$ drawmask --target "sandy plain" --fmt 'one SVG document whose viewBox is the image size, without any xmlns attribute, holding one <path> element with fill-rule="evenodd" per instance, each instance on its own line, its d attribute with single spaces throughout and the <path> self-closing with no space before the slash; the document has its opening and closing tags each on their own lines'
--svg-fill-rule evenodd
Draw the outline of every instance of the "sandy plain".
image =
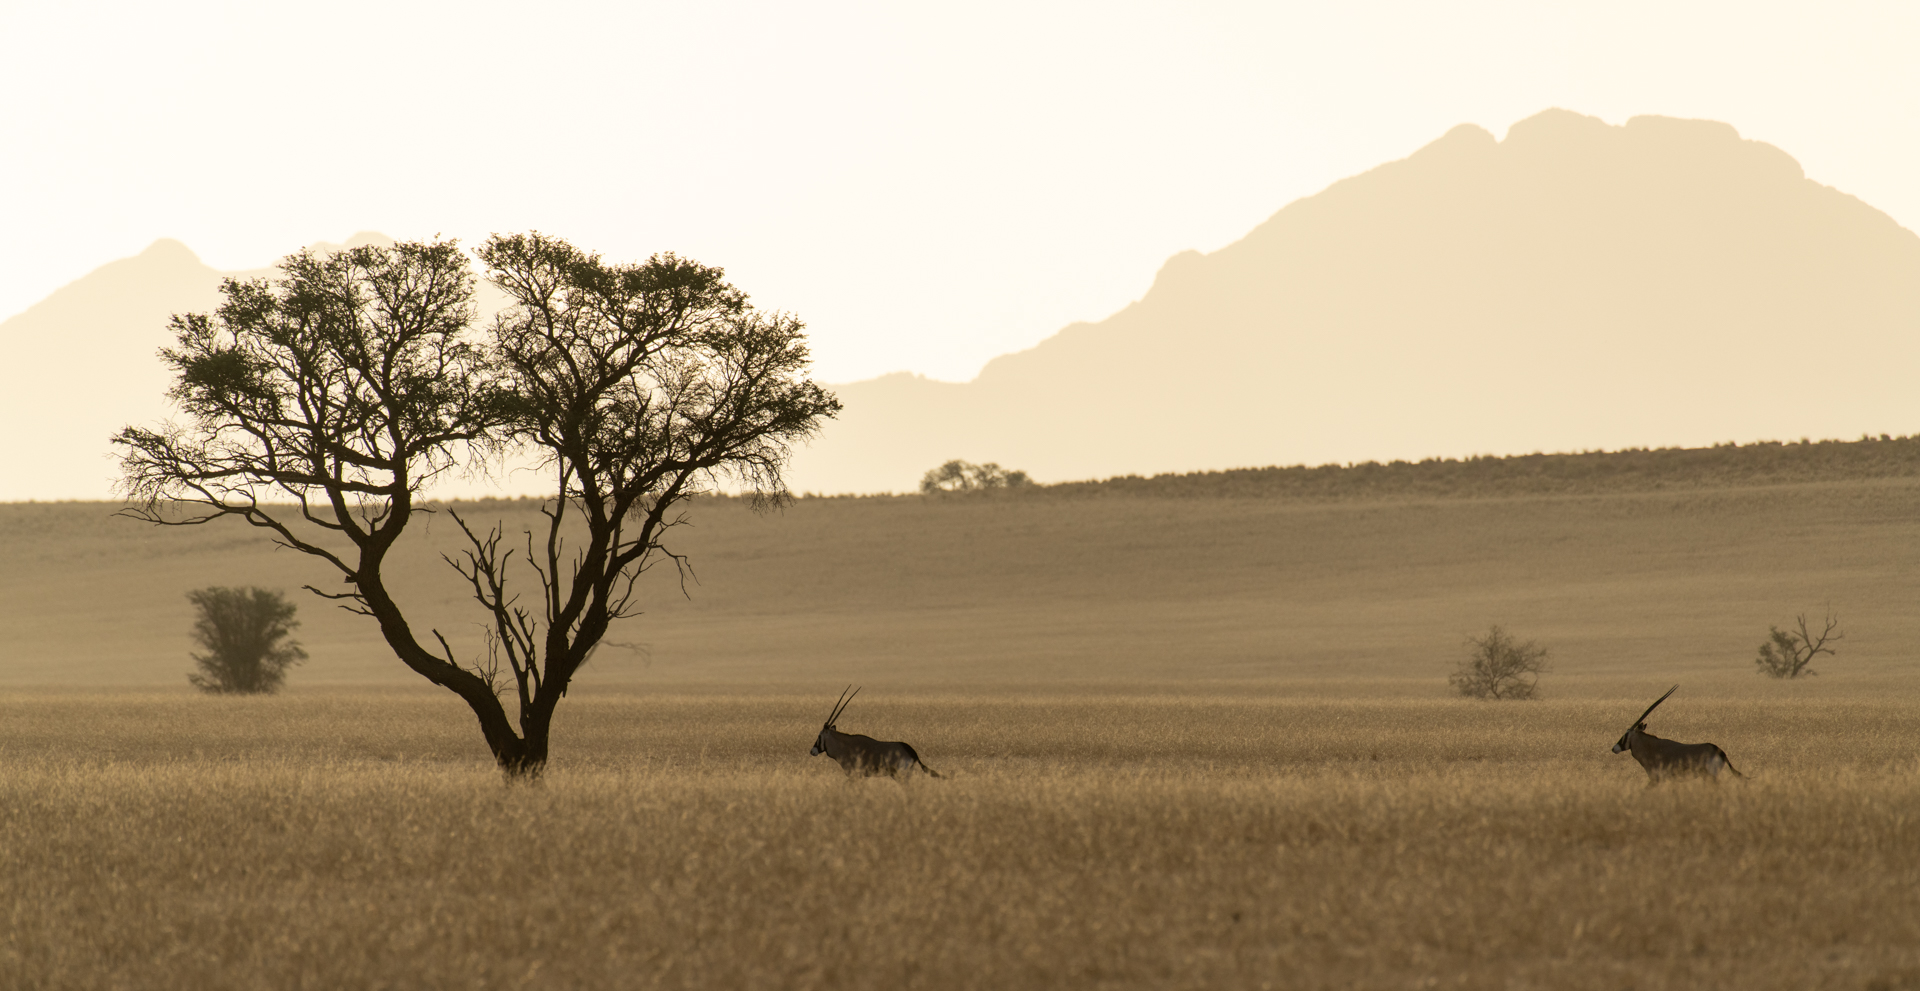
<svg viewBox="0 0 1920 991">
<path fill-rule="evenodd" d="M 14 568 L 0 586 L 10 637 L 0 678 L 0 887 L 6 894 L 0 969 L 25 987 L 1185 987 L 1920 988 L 1920 616 L 1920 484 L 1877 481 L 1584 496 L 1405 501 L 816 499 L 765 516 L 727 499 L 700 504 L 677 549 L 692 554 L 701 581 L 687 598 L 668 580 L 560 710 L 553 769 L 538 787 L 503 787 L 458 701 L 411 682 L 354 617 L 303 605 L 310 659 L 276 699 L 205 699 L 185 687 L 185 589 L 211 584 L 317 585 L 326 575 L 238 529 L 148 530 L 86 503 L 0 506 Z M 1465 637 L 1494 621 L 1555 650 L 1539 703 L 1479 703 L 1446 697 L 1445 677 Z M 1630 759 L 1606 752 L 1632 715 L 1673 682 L 1684 687 L 1652 721 L 1663 735 L 1721 743 L 1747 780 L 1648 787 Z M 805 752 L 833 695 L 849 681 L 867 685 L 842 726 L 913 743 L 946 780 L 851 781 Z M 1785 684 L 1754 675 L 1750 659 L 1768 624 L 1832 605 L 1849 635 L 1818 677 Z M 457 633 L 461 601 L 421 544 L 411 562 L 419 610 Z"/>
</svg>

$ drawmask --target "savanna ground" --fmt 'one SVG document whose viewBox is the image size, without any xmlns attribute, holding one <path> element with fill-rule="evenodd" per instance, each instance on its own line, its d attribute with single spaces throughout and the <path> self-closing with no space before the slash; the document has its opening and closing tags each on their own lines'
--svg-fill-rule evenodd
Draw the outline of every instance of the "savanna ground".
<svg viewBox="0 0 1920 991">
<path fill-rule="evenodd" d="M 1242 498 L 810 499 L 768 516 L 729 500 L 700 502 L 676 546 L 699 570 L 689 598 L 665 574 L 560 710 L 551 771 L 536 787 L 504 786 L 459 702 L 410 679 L 359 620 L 312 602 L 301 609 L 310 660 L 276 699 L 215 699 L 185 688 L 188 588 L 338 582 L 240 527 L 148 530 L 90 504 L 0 505 L 0 530 L 13 565 L 0 579 L 0 912 L 0 982 L 23 987 L 1159 987 L 1920 988 L 1920 483 L 1876 480 L 1583 495 L 1322 501 Z M 1465 638 L 1496 622 L 1555 651 L 1538 703 L 1477 703 L 1447 697 L 1445 677 Z M 1656 734 L 1721 743 L 1748 779 L 1649 787 L 1631 758 L 1606 752 L 1632 717 L 1675 681 L 1683 687 L 1651 720 Z M 866 684 L 842 728 L 913 743 L 946 780 L 851 781 L 805 750 L 842 685 Z M 1752 673 L 1766 626 L 1832 607 L 1849 635 L 1817 677 L 1784 684 Z M 399 565 L 422 621 L 462 645 L 472 621 L 434 558 L 454 529 L 436 522 Z M 502 502 L 464 508 L 511 520 L 531 506 Z"/>
<path fill-rule="evenodd" d="M 1663 726 L 1727 744 L 1747 780 L 1648 785 L 1631 759 L 1606 753 L 1639 700 L 1482 703 L 1442 699 L 1293 700 L 1274 696 L 862 697 L 845 718 L 850 729 L 905 727 L 943 779 L 849 780 L 823 758 L 805 757 L 822 705 L 810 697 L 604 696 L 569 701 L 557 765 L 537 786 L 506 786 L 474 747 L 469 720 L 437 700 L 363 691 L 260 700 L 13 693 L 0 700 L 7 741 L 0 759 L 0 882 L 6 893 L 0 972 L 27 988 L 826 988 L 1129 987 L 1920 988 L 1920 712 L 1893 701 L 1674 701 Z"/>
</svg>

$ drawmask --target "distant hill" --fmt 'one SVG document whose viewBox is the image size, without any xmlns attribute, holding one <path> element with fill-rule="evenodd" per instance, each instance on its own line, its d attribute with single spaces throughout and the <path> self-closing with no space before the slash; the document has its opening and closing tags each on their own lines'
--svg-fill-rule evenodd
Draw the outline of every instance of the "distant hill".
<svg viewBox="0 0 1920 991">
<path fill-rule="evenodd" d="M 911 491 L 924 471 L 955 457 L 1021 469 L 1046 482 L 1272 465 L 1408 461 L 1488 453 L 1691 446 L 1774 437 L 1849 437 L 1920 432 L 1920 239 L 1860 200 L 1808 179 L 1790 156 L 1719 123 L 1639 116 L 1618 127 L 1561 109 L 1513 124 L 1504 140 L 1464 124 L 1419 151 L 1288 205 L 1236 243 L 1213 253 L 1182 252 L 1167 261 L 1145 297 L 1098 323 L 1074 323 L 1032 349 L 994 359 L 972 383 L 940 383 L 904 373 L 834 387 L 847 409 L 798 455 L 788 481 L 797 492 Z M 0 423 L 0 500 L 106 497 L 116 470 L 107 438 L 122 425 L 160 420 L 169 379 L 156 358 L 171 313 L 215 308 L 221 276 L 176 241 L 159 241 L 138 256 L 108 264 L 0 325 Z"/>
<path fill-rule="evenodd" d="M 795 463 L 793 488 L 826 492 L 912 489 L 922 471 L 952 458 L 997 462 L 1049 481 L 1259 465 L 1431 458 L 1438 455 L 1708 444 L 1768 437 L 1849 437 L 1920 429 L 1920 238 L 1860 200 L 1808 179 L 1790 156 L 1715 122 L 1639 116 L 1618 127 L 1562 109 L 1515 123 L 1504 140 L 1465 124 L 1415 153 L 1290 204 L 1239 242 L 1207 255 L 1187 251 L 1168 260 L 1145 297 L 1101 322 L 1073 324 L 1031 350 L 995 358 L 971 384 L 945 384 L 902 373 L 835 387 L 848 408 Z"/>
<path fill-rule="evenodd" d="M 221 303 L 221 279 L 270 277 L 276 269 L 222 272 L 205 265 L 185 244 L 162 238 L 134 257 L 111 262 L 53 293 L 40 303 L 0 324 L 0 345 L 8 359 L 0 365 L 0 430 L 0 500 L 106 498 L 118 471 L 108 438 L 127 424 L 156 422 L 166 415 L 165 391 L 173 384 L 156 351 L 173 342 L 166 325 L 172 313 L 212 311 Z M 370 243 L 391 244 L 390 237 L 361 232 L 342 244 L 322 242 L 310 246 L 321 252 Z"/>
</svg>

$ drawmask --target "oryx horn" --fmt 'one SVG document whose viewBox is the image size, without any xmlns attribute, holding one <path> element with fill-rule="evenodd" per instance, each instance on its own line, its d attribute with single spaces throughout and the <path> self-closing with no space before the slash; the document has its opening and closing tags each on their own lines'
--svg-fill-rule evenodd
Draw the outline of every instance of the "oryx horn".
<svg viewBox="0 0 1920 991">
<path fill-rule="evenodd" d="M 849 685 L 847 689 L 843 689 L 842 695 L 831 712 L 826 724 L 832 727 L 837 721 L 837 717 L 843 712 L 845 707 L 852 701 L 852 697 L 858 693 L 859 689 Z"/>
<path fill-rule="evenodd" d="M 1643 714 L 1630 724 L 1630 728 L 1637 726 L 1644 722 L 1654 709 L 1656 708 L 1675 692 L 1679 686 L 1676 684 L 1651 705 L 1648 708 Z"/>
</svg>

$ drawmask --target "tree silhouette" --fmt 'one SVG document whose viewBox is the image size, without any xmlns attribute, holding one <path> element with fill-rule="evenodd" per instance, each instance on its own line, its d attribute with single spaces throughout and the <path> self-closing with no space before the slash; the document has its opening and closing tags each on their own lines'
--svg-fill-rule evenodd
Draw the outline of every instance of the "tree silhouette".
<svg viewBox="0 0 1920 991">
<path fill-rule="evenodd" d="M 198 614 L 190 636 L 208 653 L 192 655 L 201 673 L 189 675 L 189 681 L 205 692 L 227 694 L 271 694 L 284 685 L 286 669 L 309 656 L 296 642 L 286 638 L 300 623 L 293 618 L 297 609 L 280 592 L 256 587 L 239 588 L 211 587 L 190 591 L 187 596 Z"/>
<path fill-rule="evenodd" d="M 1838 632 L 1838 619 L 1831 615 L 1825 616 L 1822 634 L 1811 634 L 1806 614 L 1796 616 L 1797 628 L 1785 631 L 1770 625 L 1769 640 L 1760 644 L 1755 662 L 1760 672 L 1774 678 L 1788 679 L 1818 674 L 1808 666 L 1820 654 L 1835 655 L 1836 651 L 1828 645 L 1844 638 L 1844 633 Z"/>
<path fill-rule="evenodd" d="M 1517 643 L 1499 625 L 1492 625 L 1485 637 L 1467 639 L 1469 654 L 1449 677 L 1449 684 L 1463 696 L 1488 699 L 1530 699 L 1535 697 L 1538 676 L 1548 669 L 1548 650 L 1535 642 Z"/>
<path fill-rule="evenodd" d="M 196 525 L 232 515 L 335 567 L 351 590 L 317 593 L 376 620 L 390 648 L 411 670 L 459 695 L 473 709 L 492 754 L 512 774 L 535 774 L 544 767 L 553 707 L 612 619 L 633 614 L 633 579 L 653 561 L 676 506 L 723 475 L 778 498 L 787 442 L 807 436 L 840 405 L 801 375 L 807 356 L 798 320 L 757 315 L 716 270 L 662 255 L 640 265 L 610 266 L 555 239 L 531 235 L 493 238 L 482 251 L 495 281 L 519 303 L 485 336 L 472 333 L 474 279 L 455 242 L 411 243 L 287 257 L 280 280 L 223 283 L 226 300 L 215 315 L 175 316 L 176 346 L 161 353 L 178 377 L 171 394 L 193 423 L 119 432 L 128 516 L 162 525 Z M 436 649 L 422 644 L 385 583 L 383 564 L 420 505 L 424 485 L 444 472 L 521 447 L 542 453 L 561 484 L 545 510 L 552 525 L 538 554 L 529 532 L 525 559 L 543 588 L 541 609 L 517 607 L 498 527 L 481 536 L 460 519 L 473 549 L 455 564 L 471 582 L 491 621 L 490 655 L 463 663 L 436 629 Z M 501 702 L 498 662 L 504 653 L 520 686 L 518 729 Z M 587 524 L 584 547 L 565 549 L 561 526 L 576 516 Z"/>
<path fill-rule="evenodd" d="M 923 474 L 919 490 L 924 494 L 966 492 L 997 488 L 1018 488 L 1032 484 L 1032 480 L 1024 471 L 1003 469 L 996 463 L 975 464 L 961 460 L 951 460 Z"/>
</svg>

